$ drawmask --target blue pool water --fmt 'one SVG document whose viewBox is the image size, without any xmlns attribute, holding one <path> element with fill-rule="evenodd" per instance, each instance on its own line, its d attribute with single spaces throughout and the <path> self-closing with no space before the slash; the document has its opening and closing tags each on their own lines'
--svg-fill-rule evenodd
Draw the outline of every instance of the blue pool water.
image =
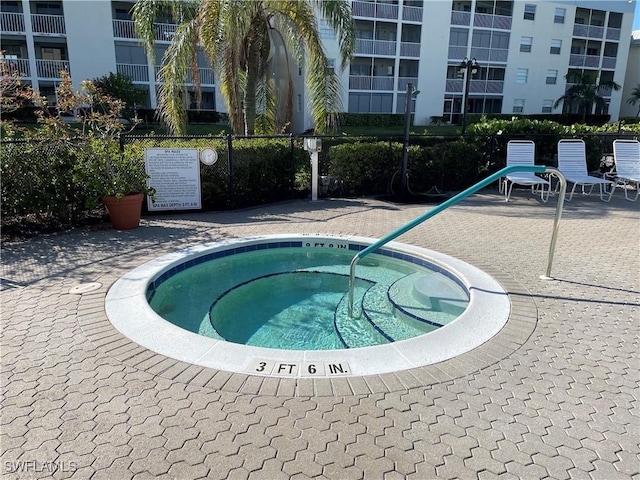
<svg viewBox="0 0 640 480">
<path fill-rule="evenodd" d="M 356 251 L 365 247 L 358 245 L 344 245 L 339 248 L 316 248 L 299 243 L 293 246 L 275 243 L 240 249 L 215 253 L 206 258 L 181 264 L 162 274 L 150 284 L 147 295 L 150 306 L 162 317 L 184 329 L 209 337 L 247 345 L 288 350 L 329 350 L 380 345 L 423 335 L 452 322 L 465 310 L 469 300 L 468 291 L 454 275 L 424 260 L 385 251 L 367 256 L 358 263 L 353 318 L 349 318 L 347 301 L 349 264 Z"/>
</svg>

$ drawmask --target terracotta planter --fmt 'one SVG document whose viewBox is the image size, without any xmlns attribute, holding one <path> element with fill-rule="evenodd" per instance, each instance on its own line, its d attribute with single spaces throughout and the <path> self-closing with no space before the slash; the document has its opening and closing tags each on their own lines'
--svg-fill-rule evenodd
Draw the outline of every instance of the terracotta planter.
<svg viewBox="0 0 640 480">
<path fill-rule="evenodd" d="M 110 196 L 103 196 L 101 200 L 108 210 L 110 221 L 114 229 L 123 230 L 138 228 L 141 218 L 142 204 L 144 196 L 141 192 L 137 194 L 130 194 L 120 199 Z"/>
</svg>

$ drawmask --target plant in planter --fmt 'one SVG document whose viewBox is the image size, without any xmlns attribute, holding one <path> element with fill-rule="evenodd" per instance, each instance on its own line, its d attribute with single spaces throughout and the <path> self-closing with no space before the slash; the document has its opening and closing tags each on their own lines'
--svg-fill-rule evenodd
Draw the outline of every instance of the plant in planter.
<svg viewBox="0 0 640 480">
<path fill-rule="evenodd" d="M 121 151 L 119 137 L 125 131 L 136 125 L 122 123 L 120 116 L 124 105 L 122 101 L 105 94 L 90 80 L 82 81 L 82 91 L 74 91 L 69 75 L 63 70 L 57 92 L 58 102 L 53 113 L 46 106 L 46 98 L 34 95 L 34 101 L 42 107 L 39 113 L 39 121 L 42 125 L 36 135 L 61 138 L 73 143 L 78 154 L 73 174 L 73 180 L 85 188 L 89 198 L 96 203 L 99 198 L 106 206 L 113 226 L 117 229 L 128 229 L 137 227 L 140 221 L 142 202 L 145 194 L 151 196 L 152 200 L 155 192 L 147 183 L 147 176 L 142 159 Z M 120 218 L 121 213 L 125 215 L 125 219 Z"/>
</svg>

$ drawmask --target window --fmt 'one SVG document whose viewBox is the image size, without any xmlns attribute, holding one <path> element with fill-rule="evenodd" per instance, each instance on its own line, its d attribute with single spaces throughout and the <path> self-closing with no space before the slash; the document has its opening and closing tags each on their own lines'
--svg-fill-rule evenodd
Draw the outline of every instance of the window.
<svg viewBox="0 0 640 480">
<path fill-rule="evenodd" d="M 552 99 L 543 99 L 542 113 L 552 113 L 553 109 L 554 100 Z"/>
<path fill-rule="evenodd" d="M 533 37 L 524 36 L 522 38 L 521 36 L 520 47 L 520 52 L 531 52 Z"/>
<path fill-rule="evenodd" d="M 552 39 L 551 42 L 550 50 L 550 54 L 560 54 L 561 50 L 562 41 L 558 39 Z"/>
<path fill-rule="evenodd" d="M 336 38 L 335 33 L 333 29 L 326 21 L 322 20 L 321 19 L 318 23 L 318 29 L 320 36 L 320 38 L 325 39 L 334 39 Z"/>
<path fill-rule="evenodd" d="M 297 98 L 296 104 L 297 112 L 301 112 L 303 109 L 303 105 L 302 96 L 301 94 L 297 94 L 296 100 Z"/>
<path fill-rule="evenodd" d="M 564 24 L 565 23 L 566 9 L 562 8 L 556 8 L 555 10 L 554 19 L 554 23 Z"/>
<path fill-rule="evenodd" d="M 517 70 L 516 79 L 516 83 L 524 84 L 527 83 L 528 77 L 528 69 L 526 68 L 518 68 Z"/>
<path fill-rule="evenodd" d="M 466 47 L 468 43 L 468 30 L 457 30 L 453 29 L 450 31 L 450 35 L 449 46 L 462 46 Z"/>
<path fill-rule="evenodd" d="M 554 86 L 557 82 L 558 72 L 558 70 L 547 70 L 546 77 L 546 84 L 554 84 Z"/>
<path fill-rule="evenodd" d="M 509 43 L 510 35 L 509 33 L 499 32 L 493 31 L 491 39 L 491 49 L 502 49 L 509 50 Z"/>
<path fill-rule="evenodd" d="M 536 5 L 530 4 L 525 4 L 524 11 L 524 19 L 527 20 L 534 20 L 535 18 L 536 9 Z"/>
<path fill-rule="evenodd" d="M 473 32 L 472 42 L 472 46 L 475 47 L 490 48 L 491 44 L 491 32 L 487 31 L 482 31 L 478 30 Z"/>
<path fill-rule="evenodd" d="M 523 113 L 525 103 L 525 99 L 514 99 L 513 109 L 513 113 Z"/>
</svg>

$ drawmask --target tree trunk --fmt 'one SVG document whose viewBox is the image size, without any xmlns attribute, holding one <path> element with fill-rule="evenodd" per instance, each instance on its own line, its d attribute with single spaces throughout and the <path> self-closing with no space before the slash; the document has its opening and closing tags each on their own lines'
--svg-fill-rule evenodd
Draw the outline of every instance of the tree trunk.
<svg viewBox="0 0 640 480">
<path fill-rule="evenodd" d="M 256 111 L 256 92 L 259 73 L 260 50 L 259 45 L 256 41 L 251 41 L 247 54 L 247 71 L 244 104 L 244 111 L 246 135 L 253 135 L 255 131 Z"/>
</svg>

